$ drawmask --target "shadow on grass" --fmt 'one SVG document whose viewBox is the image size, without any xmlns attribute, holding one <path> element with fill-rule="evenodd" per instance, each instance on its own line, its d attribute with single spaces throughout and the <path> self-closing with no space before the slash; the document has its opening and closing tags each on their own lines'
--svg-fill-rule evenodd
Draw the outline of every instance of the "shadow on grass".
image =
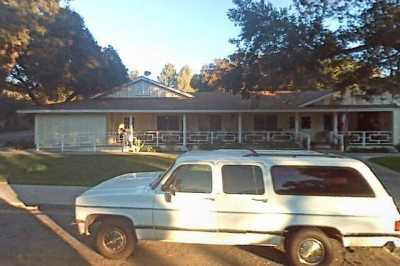
<svg viewBox="0 0 400 266">
<path fill-rule="evenodd" d="M 92 186 L 112 177 L 123 174 L 133 172 L 164 171 L 174 160 L 148 155 L 121 155 L 99 154 L 82 155 L 62 154 L 41 153 L 21 151 L 13 152 L 0 152 L 0 178 L 11 184 L 55 185 L 65 185 Z"/>
</svg>

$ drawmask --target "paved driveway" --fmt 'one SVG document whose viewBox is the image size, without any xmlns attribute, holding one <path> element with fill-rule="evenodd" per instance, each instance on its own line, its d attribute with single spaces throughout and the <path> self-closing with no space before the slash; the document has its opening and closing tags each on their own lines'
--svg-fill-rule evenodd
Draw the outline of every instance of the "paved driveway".
<svg viewBox="0 0 400 266">
<path fill-rule="evenodd" d="M 73 217 L 73 208 L 43 207 L 43 213 L 32 213 L 2 204 L 0 204 L 0 257 L 1 265 L 83 265 L 106 265 L 119 266 L 148 265 L 152 266 L 163 265 L 179 266 L 186 265 L 286 265 L 284 253 L 279 249 L 275 248 L 255 247 L 204 245 L 180 244 L 145 241 L 141 242 L 134 256 L 125 261 L 110 261 L 104 259 L 94 252 L 91 238 L 78 236 L 75 229 L 71 224 Z M 400 265 L 400 259 L 381 249 L 356 249 L 355 251 L 346 253 L 346 265 Z M 44 217 L 48 217 L 56 226 L 49 226 Z"/>
</svg>

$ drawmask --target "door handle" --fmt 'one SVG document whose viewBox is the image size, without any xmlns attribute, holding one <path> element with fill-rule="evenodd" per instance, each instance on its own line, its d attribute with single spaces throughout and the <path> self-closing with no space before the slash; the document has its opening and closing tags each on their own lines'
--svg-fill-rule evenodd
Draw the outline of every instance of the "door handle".
<svg viewBox="0 0 400 266">
<path fill-rule="evenodd" d="M 268 199 L 258 198 L 252 198 L 253 201 L 257 201 L 266 203 L 267 201 L 268 203 Z"/>
<path fill-rule="evenodd" d="M 215 201 L 215 198 L 213 197 L 205 197 L 204 199 L 206 200 Z"/>
</svg>

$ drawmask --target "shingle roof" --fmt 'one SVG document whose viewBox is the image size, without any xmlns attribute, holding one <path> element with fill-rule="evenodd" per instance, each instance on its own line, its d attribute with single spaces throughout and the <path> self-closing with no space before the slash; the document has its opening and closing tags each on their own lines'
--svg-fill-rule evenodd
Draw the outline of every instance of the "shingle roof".
<svg viewBox="0 0 400 266">
<path fill-rule="evenodd" d="M 138 110 L 143 111 L 166 110 L 192 110 L 196 111 L 201 110 L 239 110 L 276 109 L 289 109 L 298 108 L 310 101 L 332 94 L 328 91 L 314 91 L 292 92 L 279 93 L 268 95 L 256 96 L 252 96 L 248 98 L 244 98 L 240 95 L 234 95 L 216 91 L 212 92 L 202 92 L 195 94 L 193 98 L 178 98 L 174 97 L 156 98 L 145 97 L 137 98 L 97 98 L 74 102 L 48 105 L 43 107 L 37 107 L 21 112 L 28 113 L 34 113 L 40 110 L 83 110 L 87 111 L 94 110 Z"/>
</svg>

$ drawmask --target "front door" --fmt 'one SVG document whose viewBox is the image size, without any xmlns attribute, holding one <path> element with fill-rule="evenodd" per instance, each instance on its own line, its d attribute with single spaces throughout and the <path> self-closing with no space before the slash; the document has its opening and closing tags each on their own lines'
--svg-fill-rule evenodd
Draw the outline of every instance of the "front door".
<svg viewBox="0 0 400 266">
<path fill-rule="evenodd" d="M 221 175 L 222 186 L 222 190 L 217 198 L 218 225 L 221 238 L 224 238 L 223 242 L 234 244 L 279 244 L 281 239 L 276 229 L 276 225 L 277 219 L 274 219 L 268 198 L 268 194 L 267 189 L 270 185 L 267 181 L 263 165 L 257 164 L 245 164 L 241 163 L 225 164 L 219 164 L 219 171 Z"/>
<path fill-rule="evenodd" d="M 195 243 L 210 243 L 215 236 L 217 229 L 217 220 L 215 210 L 215 196 L 213 190 L 213 165 L 205 163 L 203 164 L 182 164 L 175 168 L 172 173 L 158 190 L 155 197 L 153 216 L 153 221 L 155 232 L 155 237 L 158 239 L 176 242 Z M 174 193 L 168 192 L 168 187 L 174 187 Z"/>
</svg>

